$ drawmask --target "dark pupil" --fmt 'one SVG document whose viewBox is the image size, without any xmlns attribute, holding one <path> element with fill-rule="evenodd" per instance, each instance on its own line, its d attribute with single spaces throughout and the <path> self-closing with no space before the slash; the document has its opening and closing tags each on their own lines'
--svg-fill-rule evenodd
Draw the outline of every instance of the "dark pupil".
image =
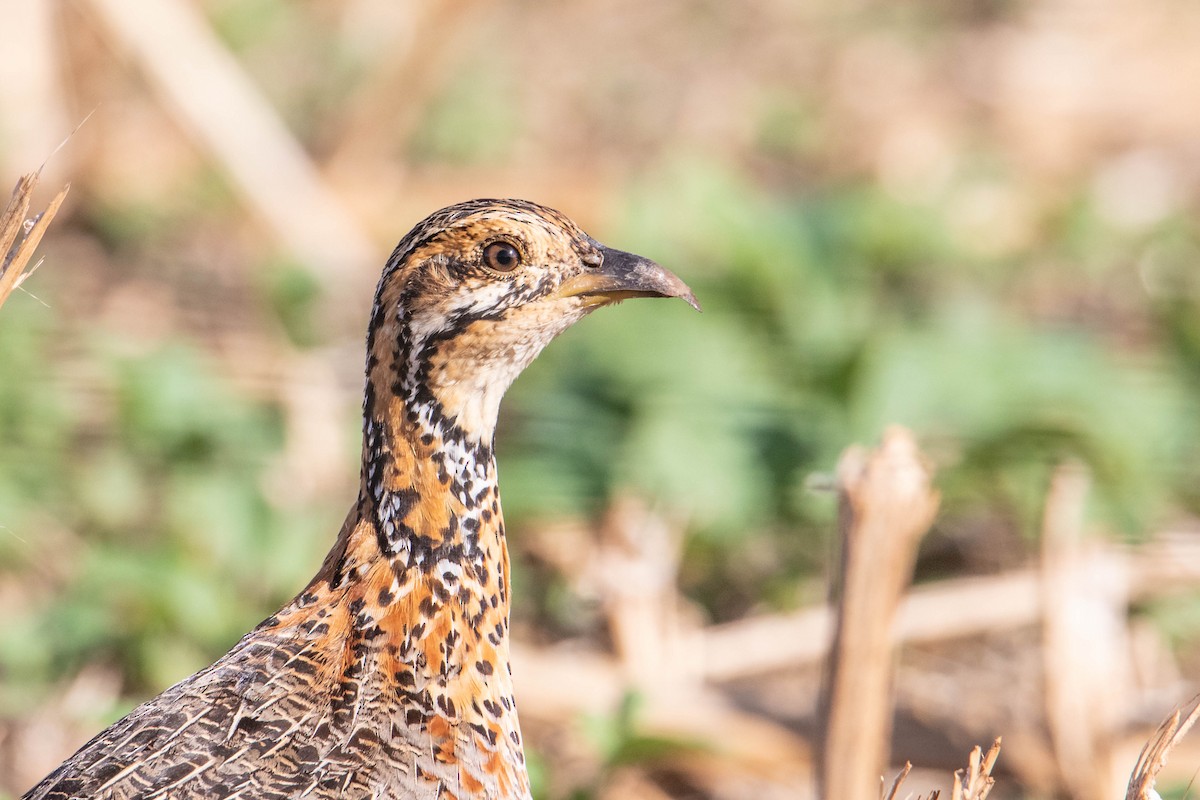
<svg viewBox="0 0 1200 800">
<path fill-rule="evenodd" d="M 492 247 L 492 256 L 494 263 L 497 267 L 508 269 L 514 267 L 518 259 L 518 255 L 513 247 L 504 245 L 497 245 Z"/>
</svg>

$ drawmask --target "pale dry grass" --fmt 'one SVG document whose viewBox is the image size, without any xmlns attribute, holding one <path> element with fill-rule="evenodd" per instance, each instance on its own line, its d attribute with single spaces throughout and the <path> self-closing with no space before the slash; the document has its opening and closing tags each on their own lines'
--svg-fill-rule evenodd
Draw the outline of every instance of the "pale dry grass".
<svg viewBox="0 0 1200 800">
<path fill-rule="evenodd" d="M 997 738 L 993 743 L 985 755 L 978 745 L 970 753 L 967 768 L 958 770 L 954 773 L 954 781 L 950 800 L 985 800 L 995 783 L 995 779 L 991 774 L 997 760 L 1001 746 L 1001 738 Z M 894 781 L 889 791 L 881 796 L 883 800 L 903 800 L 899 792 L 912 767 L 911 763 L 906 763 Z M 918 797 L 917 800 L 939 800 L 941 792 L 935 790 L 926 797 Z"/>
<path fill-rule="evenodd" d="M 29 216 L 31 198 L 40 176 L 40 170 L 25 175 L 18 179 L 11 198 L 0 217 L 0 252 L 5 253 L 3 262 L 0 266 L 0 307 L 9 296 L 36 269 L 40 262 L 31 263 L 31 259 L 44 234 L 60 207 L 69 189 L 69 185 L 63 187 L 42 212 Z"/>
<path fill-rule="evenodd" d="M 1165 765 L 1170 751 L 1186 734 L 1200 716 L 1200 696 L 1196 696 L 1186 705 L 1176 709 L 1161 725 L 1142 750 L 1131 775 L 1126 794 L 1126 800 L 1159 800 L 1159 796 L 1154 788 L 1157 776 Z"/>
</svg>

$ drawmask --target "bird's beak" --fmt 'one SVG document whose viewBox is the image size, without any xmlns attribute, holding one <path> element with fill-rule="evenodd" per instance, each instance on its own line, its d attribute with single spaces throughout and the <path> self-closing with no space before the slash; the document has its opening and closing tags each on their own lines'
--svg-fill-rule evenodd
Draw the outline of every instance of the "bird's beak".
<svg viewBox="0 0 1200 800">
<path fill-rule="evenodd" d="M 601 246 L 602 263 L 597 267 L 567 280 L 560 286 L 556 294 L 561 297 L 582 297 L 589 308 L 604 305 L 635 297 L 679 297 L 697 310 L 701 310 L 692 290 L 674 274 L 651 260 L 626 252 Z"/>
</svg>

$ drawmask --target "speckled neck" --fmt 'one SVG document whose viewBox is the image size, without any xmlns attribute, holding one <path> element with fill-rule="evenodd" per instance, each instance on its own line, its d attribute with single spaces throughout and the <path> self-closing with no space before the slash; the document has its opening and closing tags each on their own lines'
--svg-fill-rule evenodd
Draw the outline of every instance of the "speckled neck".
<svg viewBox="0 0 1200 800">
<path fill-rule="evenodd" d="M 410 407 L 402 398 L 393 398 L 380 415 L 369 417 L 365 426 L 360 499 L 361 514 L 375 525 L 380 554 L 395 561 L 397 570 L 429 569 L 431 562 L 443 559 L 483 568 L 480 536 L 487 534 L 502 546 L 503 530 L 496 480 L 496 467 L 491 447 L 473 441 L 447 419 L 437 419 Z"/>
<path fill-rule="evenodd" d="M 343 686 L 353 681 L 355 697 L 377 692 L 396 737 L 413 742 L 428 741 L 428 762 L 419 765 L 422 773 L 446 786 L 462 786 L 460 797 L 527 797 L 529 789 L 509 665 L 509 562 L 491 447 L 472 442 L 446 418 L 412 405 L 408 398 L 391 393 L 367 398 L 360 497 L 321 573 L 310 588 L 314 608 L 340 607 L 345 613 L 344 653 L 354 672 L 342 674 Z"/>
</svg>

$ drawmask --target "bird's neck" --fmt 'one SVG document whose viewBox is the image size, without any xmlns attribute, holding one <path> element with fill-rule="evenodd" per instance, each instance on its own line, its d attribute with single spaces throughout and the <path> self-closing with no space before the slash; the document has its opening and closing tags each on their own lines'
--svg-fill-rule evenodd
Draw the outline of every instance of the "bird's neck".
<svg viewBox="0 0 1200 800">
<path fill-rule="evenodd" d="M 426 575 L 442 560 L 466 569 L 493 572 L 491 562 L 504 556 L 504 536 L 490 431 L 486 443 L 463 432 L 454 419 L 432 404 L 419 405 L 392 396 L 370 411 L 365 420 L 359 505 L 361 514 L 375 530 L 376 556 L 389 560 L 397 574 Z"/>
<path fill-rule="evenodd" d="M 427 640 L 431 647 L 424 660 L 432 673 L 454 678 L 457 671 L 485 656 L 508 683 L 509 559 L 491 446 L 465 437 L 452 418 L 440 418 L 396 395 L 383 401 L 366 417 L 360 491 L 355 526 L 360 535 L 351 537 L 339 573 L 343 580 L 366 579 L 386 591 L 375 598 L 382 613 L 394 619 L 406 640 Z M 463 639 L 439 642 L 433 628 L 462 628 Z"/>
<path fill-rule="evenodd" d="M 420 767 L 432 775 L 457 763 L 454 773 L 438 778 L 483 787 L 469 796 L 524 797 L 529 791 L 509 667 L 509 565 L 491 447 L 461 439 L 450 427 L 430 423 L 426 413 L 393 394 L 367 407 L 360 496 L 322 570 L 294 609 L 332 607 L 340 610 L 310 624 L 336 631 L 343 655 L 333 663 L 329 684 L 337 687 L 334 704 L 343 696 L 356 698 L 353 718 L 376 728 L 382 724 L 396 736 L 432 753 L 431 764 Z M 373 705 L 391 718 L 369 722 L 359 709 Z"/>
</svg>

